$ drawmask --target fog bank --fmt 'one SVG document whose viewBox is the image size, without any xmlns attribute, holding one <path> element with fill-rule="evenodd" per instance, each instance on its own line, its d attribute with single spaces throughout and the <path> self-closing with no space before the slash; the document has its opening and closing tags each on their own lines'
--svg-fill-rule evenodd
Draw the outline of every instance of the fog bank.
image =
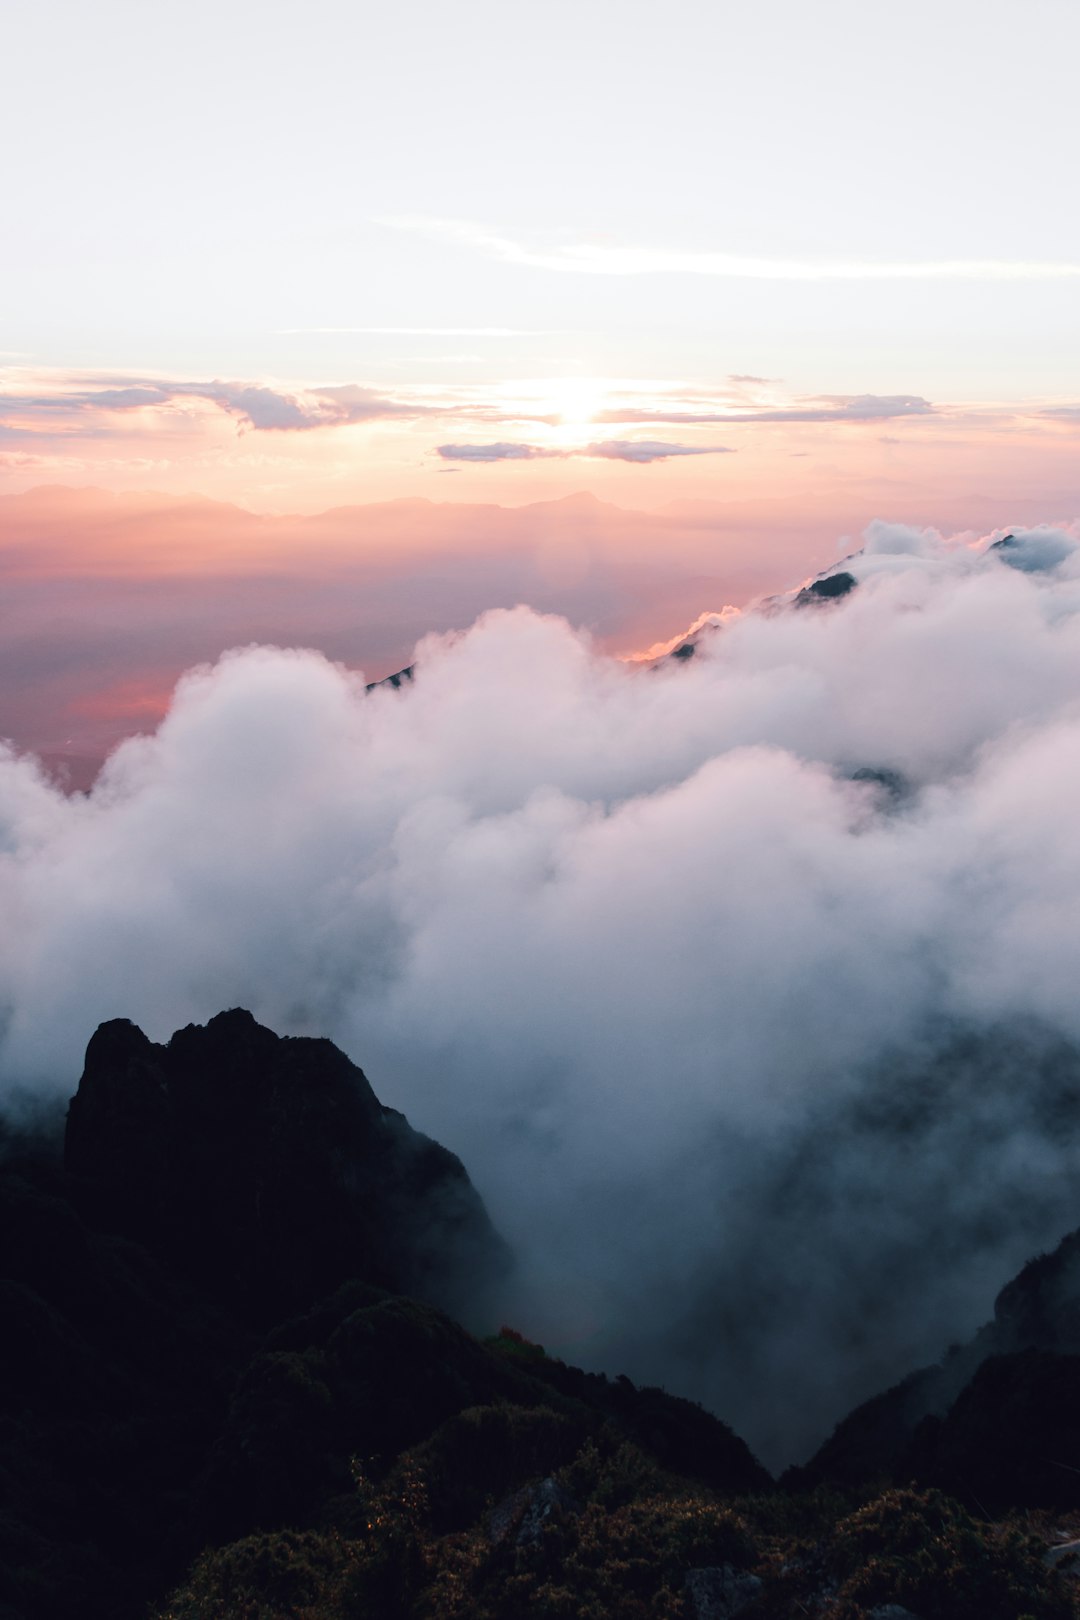
<svg viewBox="0 0 1080 1620">
<path fill-rule="evenodd" d="M 857 586 L 831 602 L 774 602 L 698 633 L 695 656 L 632 667 L 602 655 L 564 621 L 522 608 L 487 613 L 466 633 L 423 640 L 410 686 L 378 689 L 317 653 L 253 646 L 186 675 L 159 730 L 120 746 L 89 796 L 63 797 L 28 758 L 0 759 L 0 1075 L 8 1105 L 73 1090 L 87 1037 L 103 1018 L 130 1016 L 154 1038 L 238 1004 L 281 1032 L 328 1034 L 363 1066 L 380 1097 L 459 1153 L 523 1262 L 515 1324 L 572 1358 L 650 1378 L 710 1403 L 774 1464 L 806 1451 L 848 1406 L 977 1325 L 1011 1269 L 1080 1220 L 1080 997 L 1080 825 L 1080 551 L 1073 535 L 1041 528 L 980 548 L 878 523 L 847 568 Z"/>
</svg>

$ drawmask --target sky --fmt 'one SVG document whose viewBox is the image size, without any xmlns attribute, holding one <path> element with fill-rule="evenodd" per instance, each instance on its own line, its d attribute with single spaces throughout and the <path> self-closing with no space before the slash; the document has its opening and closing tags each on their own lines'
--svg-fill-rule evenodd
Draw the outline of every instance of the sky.
<svg viewBox="0 0 1080 1620">
<path fill-rule="evenodd" d="M 410 660 L 416 639 L 518 601 L 562 613 L 620 654 L 669 638 L 699 615 L 783 589 L 827 565 L 878 518 L 984 537 L 1019 524 L 1072 521 L 1079 507 L 1080 224 L 1070 203 L 1073 85 L 1080 16 L 1072 0 L 703 4 L 551 3 L 542 14 L 480 0 L 359 7 L 334 1 L 164 5 L 46 0 L 7 8 L 0 262 L 0 655 L 6 671 L 0 733 L 87 781 L 118 737 L 158 718 L 181 670 L 253 637 L 315 646 L 379 679 Z M 600 502 L 583 538 L 579 498 Z"/>
<path fill-rule="evenodd" d="M 0 329 L 0 480 L 9 490 L 49 481 L 196 492 L 278 512 L 408 496 L 515 504 L 583 488 L 627 506 L 746 495 L 778 483 L 861 480 L 900 519 L 906 491 L 974 484 L 1016 501 L 1037 483 L 1074 502 L 1080 229 L 1068 188 L 1078 13 L 1072 0 L 714 4 L 553 3 L 537 15 L 499 4 L 206 3 L 169 7 L 47 0 L 7 8 L 8 75 L 0 117 L 6 151 Z"/>
</svg>

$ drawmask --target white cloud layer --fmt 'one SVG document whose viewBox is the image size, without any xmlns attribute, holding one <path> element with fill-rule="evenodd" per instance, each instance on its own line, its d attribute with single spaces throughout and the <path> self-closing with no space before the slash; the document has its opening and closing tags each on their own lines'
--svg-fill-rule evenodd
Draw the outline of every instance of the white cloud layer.
<svg viewBox="0 0 1080 1620">
<path fill-rule="evenodd" d="M 388 215 L 375 223 L 461 245 L 507 263 L 565 273 L 608 276 L 686 275 L 788 282 L 815 281 L 1053 281 L 1080 277 L 1080 264 L 1071 261 L 943 258 L 900 260 L 881 259 L 768 257 L 726 252 L 568 241 L 532 246 L 494 227 L 468 221 L 416 215 Z"/>
<path fill-rule="evenodd" d="M 491 612 L 466 633 L 423 641 L 413 684 L 366 693 L 363 679 L 309 652 L 250 647 L 186 676 L 158 733 L 122 745 L 89 797 L 63 798 L 26 759 L 0 759 L 0 1075 L 7 1100 L 72 1091 L 86 1040 L 100 1019 L 128 1015 L 155 1037 L 239 1003 L 279 1030 L 330 1035 L 365 1067 L 379 1095 L 460 1152 L 524 1262 L 517 1322 L 577 1358 L 655 1378 L 707 1400 L 775 1461 L 805 1450 L 849 1404 L 976 1325 L 1011 1268 L 1080 1219 L 1076 1073 L 1060 1041 L 1080 1041 L 1080 830 L 1080 551 L 1069 533 L 1031 530 L 986 553 L 921 532 L 877 523 L 848 567 L 860 583 L 839 601 L 748 613 L 703 632 L 696 656 L 642 669 L 602 658 L 563 621 L 522 610 Z"/>
</svg>

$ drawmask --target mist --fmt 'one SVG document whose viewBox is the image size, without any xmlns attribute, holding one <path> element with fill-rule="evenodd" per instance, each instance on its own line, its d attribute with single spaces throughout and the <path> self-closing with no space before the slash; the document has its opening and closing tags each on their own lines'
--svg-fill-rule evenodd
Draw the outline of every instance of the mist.
<svg viewBox="0 0 1080 1620">
<path fill-rule="evenodd" d="M 794 593 L 699 630 L 693 657 L 626 665 L 562 620 L 523 607 L 486 613 L 466 632 L 423 639 L 412 684 L 366 690 L 364 678 L 316 652 L 252 646 L 187 674 L 159 728 L 116 749 L 89 795 L 64 796 L 31 757 L 0 757 L 0 1085 L 13 1117 L 73 1091 L 87 1038 L 103 1018 L 131 1017 L 154 1039 L 239 1004 L 280 1032 L 329 1035 L 363 1067 L 379 1096 L 460 1154 L 522 1265 L 505 1312 L 520 1330 L 580 1362 L 653 1380 L 710 1404 L 774 1465 L 803 1456 L 851 1405 L 976 1328 L 1015 1267 L 1080 1222 L 1080 824 L 1080 546 L 1065 529 L 1018 530 L 995 546 L 877 522 L 844 567 L 858 582 L 846 596 L 796 606 Z"/>
</svg>

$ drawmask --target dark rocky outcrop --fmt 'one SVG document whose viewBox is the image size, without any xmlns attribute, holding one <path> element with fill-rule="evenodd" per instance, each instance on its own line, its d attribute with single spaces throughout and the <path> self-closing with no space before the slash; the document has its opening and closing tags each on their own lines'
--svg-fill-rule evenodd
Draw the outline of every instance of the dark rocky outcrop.
<svg viewBox="0 0 1080 1620">
<path fill-rule="evenodd" d="M 378 1101 L 361 1072 L 328 1041 L 280 1038 L 236 1010 L 156 1045 L 126 1020 L 104 1024 L 92 1038 L 63 1140 L 50 1132 L 7 1131 L 0 1146 L 0 1615 L 81 1620 L 135 1614 L 221 1527 L 246 1529 L 289 1507 L 306 1514 L 320 1491 L 348 1484 L 349 1446 L 371 1453 L 426 1433 L 425 1423 L 492 1394 L 499 1380 L 488 1353 L 431 1305 L 394 1297 L 405 1290 L 477 1309 L 509 1259 L 459 1161 Z M 442 1384 L 418 1373 L 429 1353 L 445 1371 Z"/>
<path fill-rule="evenodd" d="M 1023 573 L 1050 573 L 1059 567 L 1075 550 L 1075 543 L 1062 533 L 1051 530 L 1039 529 L 1019 534 L 1008 533 L 990 546 L 986 554 Z"/>
<path fill-rule="evenodd" d="M 800 590 L 794 598 L 794 607 L 799 608 L 812 607 L 839 600 L 855 589 L 857 582 L 855 575 L 848 571 L 842 570 L 816 579 L 808 586 Z"/>
<path fill-rule="evenodd" d="M 563 1364 L 509 1328 L 481 1341 L 439 1309 L 431 1297 L 498 1277 L 506 1255 L 458 1161 L 381 1104 L 358 1069 L 327 1041 L 282 1039 L 236 1010 L 156 1045 L 123 1020 L 98 1030 L 67 1122 L 66 1141 L 0 1141 L 0 1620 L 226 1620 L 378 1614 L 381 1620 L 510 1620 L 521 1614 L 778 1616 L 834 1611 L 848 1619 L 1065 1620 L 1073 1611 L 1064 1576 L 1046 1567 L 1044 1546 L 1022 1525 L 984 1527 L 987 1512 L 1015 1503 L 1076 1506 L 1080 1463 L 1080 1232 L 1027 1265 L 999 1296 L 993 1320 L 974 1340 L 855 1411 L 783 1493 L 727 1425 L 687 1400 Z M 1046 1118 L 1065 1120 L 1076 1094 L 1070 1053 L 1046 1049 Z M 942 1103 L 937 1084 L 866 1129 L 909 1127 Z M 979 1044 L 953 1066 L 965 1096 L 969 1069 L 988 1084 L 990 1054 Z M 845 1490 L 801 1491 L 826 1479 Z"/>
<path fill-rule="evenodd" d="M 805 1469 L 790 1472 L 792 1484 L 823 1478 L 854 1487 L 881 1478 L 912 1478 L 947 1490 L 975 1505 L 1071 1505 L 1077 1500 L 1080 1480 L 1080 1233 L 1068 1234 L 1053 1252 L 1033 1258 L 998 1294 L 992 1319 L 966 1344 L 954 1346 L 939 1364 L 916 1371 L 893 1388 L 860 1405 L 842 1421 Z"/>
<path fill-rule="evenodd" d="M 394 1291 L 418 1293 L 467 1314 L 508 1265 L 508 1256 L 459 1160 L 379 1102 L 362 1072 L 328 1040 L 280 1037 L 236 1009 L 176 1033 L 167 1045 L 156 1045 L 126 1019 L 103 1024 L 89 1043 L 84 1072 L 68 1114 L 64 1160 L 82 1205 L 95 1219 L 153 1248 L 217 1295 L 261 1322 L 275 1321 L 356 1277 Z"/>
<path fill-rule="evenodd" d="M 911 786 L 902 774 L 888 767 L 861 766 L 850 773 L 850 781 L 865 784 L 878 791 L 882 803 L 891 808 L 896 808 L 903 804 L 911 795 Z"/>
<path fill-rule="evenodd" d="M 411 684 L 415 677 L 416 671 L 416 665 L 412 664 L 381 679 L 367 683 L 365 690 L 371 692 L 381 688 L 387 688 L 398 690 Z"/>
<path fill-rule="evenodd" d="M 301 1593 L 344 1575 L 363 1552 L 371 1603 L 348 1611 L 397 1615 L 410 1587 L 414 1507 L 432 1534 L 467 1527 L 491 1500 L 569 1466 L 583 1449 L 619 1477 L 672 1465 L 704 1489 L 769 1489 L 769 1478 L 730 1429 L 688 1402 L 565 1366 L 511 1332 L 481 1343 L 433 1302 L 456 1293 L 471 1305 L 502 1276 L 507 1255 L 459 1161 L 378 1101 L 361 1072 L 328 1041 L 280 1038 L 236 1010 L 157 1045 L 124 1020 L 103 1025 L 92 1039 L 63 1140 L 13 1135 L 0 1146 L 0 1616 L 5 1620 L 137 1620 L 180 1579 L 202 1547 L 224 1596 L 191 1598 L 199 1616 L 247 1614 L 235 1583 L 274 1587 L 270 1613 L 281 1589 Z"/>
<path fill-rule="evenodd" d="M 759 1577 L 751 1573 L 741 1572 L 728 1565 L 691 1569 L 686 1576 L 686 1590 L 694 1620 L 731 1620 L 757 1599 L 764 1585 Z"/>
</svg>

